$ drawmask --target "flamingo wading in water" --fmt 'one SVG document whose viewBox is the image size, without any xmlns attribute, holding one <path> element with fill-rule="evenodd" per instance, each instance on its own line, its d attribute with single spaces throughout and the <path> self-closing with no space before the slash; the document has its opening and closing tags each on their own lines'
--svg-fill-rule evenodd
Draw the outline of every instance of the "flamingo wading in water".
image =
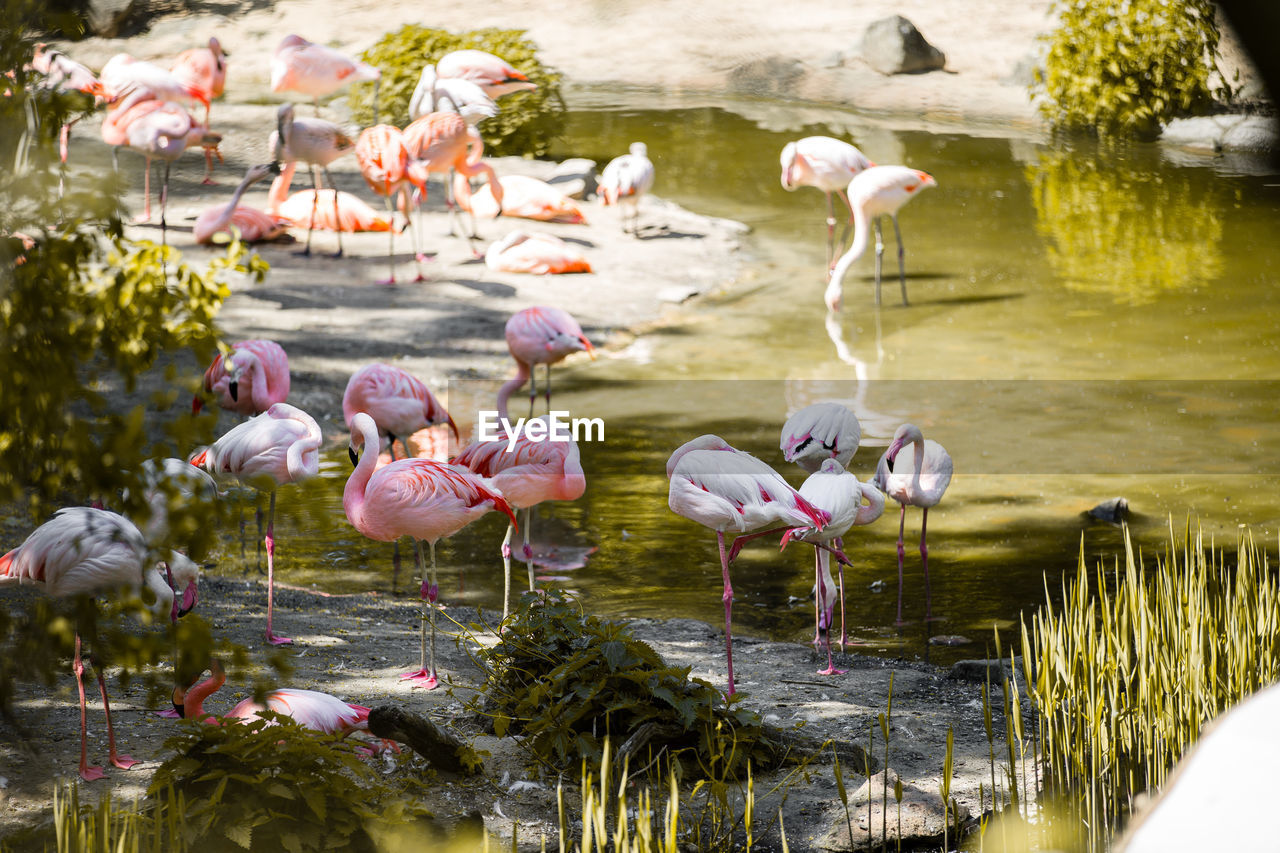
<svg viewBox="0 0 1280 853">
<path fill-rule="evenodd" d="M 881 304 L 880 287 L 883 250 L 883 241 L 879 218 L 888 214 L 892 219 L 897 240 L 902 302 L 905 307 L 908 303 L 905 280 L 904 251 L 897 215 L 898 210 L 921 190 L 938 185 L 935 179 L 927 173 L 903 166 L 872 166 L 857 174 L 848 186 L 848 200 L 853 211 L 854 235 L 851 246 L 838 260 L 832 270 L 824 297 L 828 308 L 833 311 L 840 310 L 843 279 L 852 265 L 865 251 L 868 241 L 869 220 L 874 220 L 876 239 L 875 280 L 877 306 Z"/>
<path fill-rule="evenodd" d="M 781 182 L 784 189 L 790 192 L 802 186 L 812 186 L 824 192 L 827 209 L 827 237 L 826 260 L 828 274 L 833 266 L 835 255 L 834 237 L 836 220 L 832 197 L 833 192 L 839 195 L 849 210 L 850 218 L 855 213 L 845 190 L 856 175 L 874 164 L 853 145 L 828 136 L 810 136 L 786 144 L 780 156 Z M 848 225 L 848 221 L 839 241 L 842 246 L 847 235 Z"/>
<path fill-rule="evenodd" d="M 415 682 L 414 686 L 433 690 L 439 683 L 435 662 L 435 618 L 438 587 L 436 576 L 435 543 L 441 538 L 452 535 L 490 511 L 500 511 L 516 524 L 514 513 L 502 495 L 484 479 L 459 466 L 426 459 L 401 459 L 377 469 L 378 426 L 368 414 L 359 411 L 351 420 L 352 437 L 349 451 L 354 467 L 343 492 L 343 505 L 348 520 L 361 534 L 378 541 L 394 541 L 405 535 L 413 537 L 419 563 L 423 563 L 420 543 L 428 542 L 431 557 L 429 575 L 423 578 L 421 595 L 430 605 L 431 642 L 429 662 L 427 655 L 427 614 L 423 612 L 420 622 L 420 669 L 400 676 Z M 357 453 L 363 445 L 366 453 Z"/>
<path fill-rule="evenodd" d="M 845 469 L 858 449 L 861 437 L 861 427 L 855 414 L 843 405 L 832 402 L 822 402 L 805 407 L 788 418 L 781 431 L 780 447 L 786 461 L 796 463 L 809 473 L 815 473 L 826 459 L 834 457 Z"/>
<path fill-rule="evenodd" d="M 901 505 L 900 528 L 897 546 L 899 577 L 899 590 L 897 624 L 903 624 L 902 609 L 902 584 L 903 578 L 905 514 L 908 505 L 922 507 L 922 520 L 920 546 L 926 591 L 926 621 L 932 618 L 927 556 L 926 532 L 928 510 L 939 503 L 950 482 L 953 471 L 952 460 L 946 450 L 935 441 L 924 439 L 918 426 L 908 423 L 897 429 L 890 445 L 880 459 L 873 483 Z"/>
<path fill-rule="evenodd" d="M 535 371 L 538 364 L 546 364 L 545 395 L 549 412 L 551 394 L 550 373 L 551 365 L 562 360 L 571 353 L 584 350 L 595 360 L 593 347 L 574 318 L 562 309 L 546 306 L 535 306 L 516 313 L 507 321 L 505 335 L 510 352 L 517 365 L 517 375 L 501 386 L 498 395 L 497 407 L 500 417 L 507 418 L 507 400 L 528 380 L 530 384 L 530 416 L 532 417 L 537 393 Z"/>
<path fill-rule="evenodd" d="M 669 507 L 675 513 L 716 531 L 722 569 L 728 679 L 728 697 L 735 693 L 732 653 L 731 615 L 733 594 L 729 571 L 732 559 L 725 549 L 725 531 L 734 531 L 744 534 L 772 525 L 823 528 L 829 520 L 829 514 L 806 500 L 769 466 L 752 455 L 735 449 L 717 435 L 703 435 L 679 447 L 669 458 L 666 468 L 669 483 Z"/>
</svg>

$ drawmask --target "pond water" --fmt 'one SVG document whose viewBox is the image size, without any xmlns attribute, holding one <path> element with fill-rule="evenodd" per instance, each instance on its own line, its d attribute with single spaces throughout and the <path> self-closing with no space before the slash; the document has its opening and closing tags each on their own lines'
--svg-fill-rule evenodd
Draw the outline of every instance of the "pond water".
<svg viewBox="0 0 1280 853">
<path fill-rule="evenodd" d="M 724 293 L 711 295 L 613 357 L 556 369 L 556 407 L 606 421 L 606 442 L 582 444 L 589 491 L 576 503 L 539 508 L 532 533 L 562 546 L 560 565 L 539 572 L 579 592 L 591 611 L 609 615 L 695 617 L 715 624 L 724 619 L 714 534 L 668 511 L 664 460 L 684 440 L 713 431 L 776 466 L 798 487 L 802 472 L 781 462 L 777 434 L 787 415 L 812 402 L 834 398 L 856 408 L 864 428 L 863 446 L 850 468 L 865 480 L 897 425 L 909 419 L 950 450 L 957 474 L 928 524 L 934 623 L 924 623 L 918 509 L 907 512 L 906 626 L 895 628 L 897 507 L 845 539 L 856 567 L 846 573 L 849 633 L 870 651 L 947 660 L 984 654 L 994 624 L 1008 631 L 1073 569 L 1082 548 L 1090 562 L 1121 552 L 1120 530 L 1084 516 L 1089 507 L 1119 494 L 1131 502 L 1133 536 L 1149 557 L 1164 550 L 1170 522 L 1180 535 L 1189 521 L 1232 550 L 1242 524 L 1272 550 L 1280 520 L 1277 414 L 1280 218 L 1276 178 L 1246 162 L 1170 157 L 1156 147 L 1053 147 L 1021 139 L 894 129 L 834 110 L 820 125 L 812 117 L 752 119 L 753 109 L 676 105 L 654 110 L 612 93 L 579 96 L 556 154 L 606 160 L 635 140 L 646 141 L 658 175 L 654 192 L 697 211 L 747 222 L 742 279 Z M 884 306 L 876 310 L 869 253 L 846 278 L 843 313 L 830 318 L 823 303 L 824 205 L 818 190 L 782 191 L 777 156 L 787 141 L 816 133 L 848 138 L 878 163 L 904 163 L 930 172 L 939 183 L 901 211 L 911 306 L 899 305 L 892 235 L 888 228 Z M 281 497 L 308 507 L 304 532 L 279 542 L 283 579 L 335 590 L 390 589 L 390 546 L 369 542 L 343 522 L 339 493 L 348 469 L 344 450 L 333 450 L 322 479 Z M 735 628 L 745 633 L 798 640 L 812 635 L 812 552 L 751 545 L 734 566 Z M 496 555 L 504 524 L 492 516 L 441 545 L 442 600 L 500 607 L 501 579 Z M 497 383 L 450 388 L 451 409 L 468 396 L 487 402 Z M 937 634 L 967 636 L 968 646 L 929 646 Z M 580 568 L 576 550 L 596 549 Z M 641 223 L 662 225 L 651 211 Z"/>
</svg>

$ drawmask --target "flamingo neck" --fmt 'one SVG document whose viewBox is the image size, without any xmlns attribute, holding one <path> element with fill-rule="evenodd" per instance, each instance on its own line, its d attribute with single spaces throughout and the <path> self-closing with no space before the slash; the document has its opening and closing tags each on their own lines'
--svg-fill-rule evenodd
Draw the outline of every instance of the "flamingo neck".
<svg viewBox="0 0 1280 853">
<path fill-rule="evenodd" d="M 840 258 L 832 271 L 826 293 L 826 300 L 829 307 L 839 303 L 842 290 L 842 282 L 848 271 L 866 250 L 869 237 L 869 229 L 867 215 L 862 205 L 853 205 L 854 235 L 850 247 Z"/>
<path fill-rule="evenodd" d="M 269 190 L 267 210 L 273 215 L 278 213 L 281 205 L 288 199 L 291 182 L 297 166 L 295 160 L 283 164 L 279 175 L 274 179 Z"/>
<path fill-rule="evenodd" d="M 243 195 L 251 184 L 257 179 L 252 176 L 247 176 L 236 188 L 231 199 L 227 204 L 222 213 L 216 221 L 215 232 L 229 225 Z M 257 379 L 255 375 L 255 394 L 256 390 Z"/>
<path fill-rule="evenodd" d="M 343 495 L 343 505 L 347 516 L 358 529 L 363 522 L 363 510 L 367 485 L 376 468 L 380 439 L 376 425 L 372 418 L 364 413 L 359 413 L 352 419 L 351 428 L 358 431 L 363 441 L 364 450 L 346 483 Z"/>
<path fill-rule="evenodd" d="M 517 370 L 516 375 L 503 384 L 499 390 L 497 400 L 497 409 L 500 418 L 504 419 L 508 417 L 507 403 L 510 396 L 522 387 L 526 380 L 530 378 L 531 370 L 530 365 L 516 358 Z"/>
<path fill-rule="evenodd" d="M 203 710 L 203 704 L 204 700 L 221 688 L 225 682 L 225 673 L 219 666 L 211 667 L 211 677 L 207 680 L 190 688 L 183 699 L 184 719 L 205 720 L 215 724 L 217 720 Z"/>
</svg>

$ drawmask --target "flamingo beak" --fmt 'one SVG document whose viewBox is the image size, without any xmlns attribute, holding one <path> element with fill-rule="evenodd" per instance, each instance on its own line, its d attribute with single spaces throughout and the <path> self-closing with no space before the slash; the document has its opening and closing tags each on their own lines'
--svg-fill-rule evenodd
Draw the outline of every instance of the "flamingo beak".
<svg viewBox="0 0 1280 853">
<path fill-rule="evenodd" d="M 228 386 L 229 393 L 233 401 L 238 401 L 238 381 L 232 380 Z"/>
<path fill-rule="evenodd" d="M 584 345 L 586 351 L 592 360 L 596 360 L 596 357 L 593 346 L 589 340 L 584 336 L 578 336 Z"/>
<path fill-rule="evenodd" d="M 196 606 L 198 599 L 198 593 L 197 582 L 193 580 L 189 583 L 182 596 L 182 605 L 177 611 L 177 616 L 180 617 L 184 616 Z"/>
<path fill-rule="evenodd" d="M 173 709 L 178 715 L 179 718 L 185 718 L 185 690 L 180 687 L 175 687 L 171 695 L 171 702 Z"/>
<path fill-rule="evenodd" d="M 358 464 L 359 458 L 357 451 L 354 447 L 349 447 L 348 451 L 348 455 L 352 465 L 354 467 Z"/>
</svg>

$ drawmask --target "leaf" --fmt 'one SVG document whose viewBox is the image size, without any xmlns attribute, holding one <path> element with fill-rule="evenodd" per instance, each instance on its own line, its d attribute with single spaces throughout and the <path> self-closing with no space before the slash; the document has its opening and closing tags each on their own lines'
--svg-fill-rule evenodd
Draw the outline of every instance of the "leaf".
<svg viewBox="0 0 1280 853">
<path fill-rule="evenodd" d="M 252 832 L 251 827 L 241 824 L 230 824 L 225 827 L 224 833 L 228 839 L 242 848 L 247 850 L 251 848 Z"/>
</svg>

